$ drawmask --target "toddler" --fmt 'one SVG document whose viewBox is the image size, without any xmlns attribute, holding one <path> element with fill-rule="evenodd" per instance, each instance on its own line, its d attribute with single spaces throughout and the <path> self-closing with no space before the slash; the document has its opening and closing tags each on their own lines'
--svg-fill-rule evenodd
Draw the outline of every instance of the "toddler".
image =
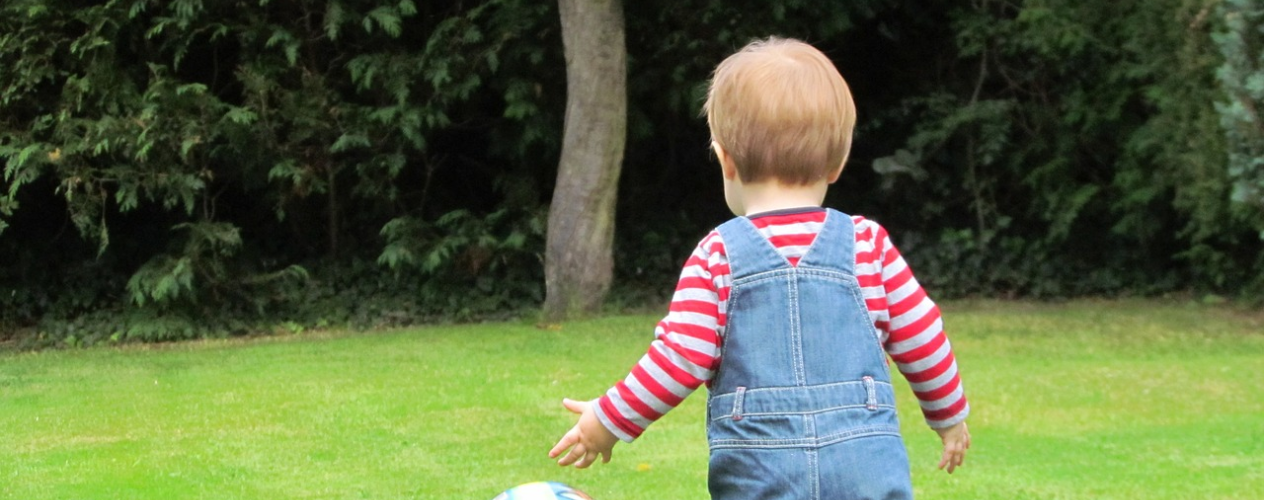
<svg viewBox="0 0 1264 500">
<path fill-rule="evenodd" d="M 607 462 L 618 440 L 629 442 L 704 383 L 708 386 L 707 431 L 710 454 L 708 486 L 713 499 L 891 499 L 912 497 L 908 460 L 899 429 L 887 355 L 912 387 L 928 425 L 942 436 L 943 451 L 939 465 L 950 473 L 963 462 L 970 440 L 965 421 L 969 411 L 951 347 L 944 333 L 939 310 L 922 289 L 884 229 L 874 221 L 821 207 L 828 186 L 841 175 L 850 147 L 856 112 L 848 87 L 829 59 L 810 45 L 791 39 L 772 38 L 751 43 L 716 67 L 704 108 L 724 183 L 726 202 L 736 217 L 715 229 L 701 241 L 685 264 L 667 316 L 657 325 L 655 340 L 627 377 L 594 402 L 563 401 L 581 419 L 549 453 L 562 464 L 585 468 L 600 458 Z"/>
</svg>

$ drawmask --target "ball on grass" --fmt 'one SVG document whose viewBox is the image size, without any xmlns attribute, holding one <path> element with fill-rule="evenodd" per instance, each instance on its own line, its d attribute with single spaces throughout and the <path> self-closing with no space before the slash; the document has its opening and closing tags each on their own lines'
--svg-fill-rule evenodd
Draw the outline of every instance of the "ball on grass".
<svg viewBox="0 0 1264 500">
<path fill-rule="evenodd" d="M 492 500 L 592 500 L 590 496 L 565 484 L 554 482 L 535 482 L 517 486 L 503 492 Z"/>
</svg>

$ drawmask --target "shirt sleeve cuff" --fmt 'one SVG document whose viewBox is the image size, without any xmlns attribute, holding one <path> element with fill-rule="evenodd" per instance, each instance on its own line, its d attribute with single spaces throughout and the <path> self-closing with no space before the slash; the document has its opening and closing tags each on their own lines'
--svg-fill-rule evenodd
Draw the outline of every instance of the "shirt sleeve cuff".
<svg viewBox="0 0 1264 500">
<path fill-rule="evenodd" d="M 960 412 L 948 419 L 942 420 L 926 420 L 927 424 L 933 429 L 945 429 L 956 425 L 966 419 L 970 412 L 970 404 L 967 402 Z"/>
<path fill-rule="evenodd" d="M 604 427 L 622 441 L 630 444 L 636 437 L 624 431 L 612 421 L 605 411 L 602 403 L 605 398 L 598 398 L 591 402 L 593 410 L 599 421 Z"/>
</svg>

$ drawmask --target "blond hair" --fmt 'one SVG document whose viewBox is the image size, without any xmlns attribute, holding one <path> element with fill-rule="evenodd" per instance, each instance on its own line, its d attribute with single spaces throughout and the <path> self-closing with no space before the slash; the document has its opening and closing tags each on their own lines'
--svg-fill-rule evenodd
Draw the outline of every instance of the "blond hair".
<svg viewBox="0 0 1264 500">
<path fill-rule="evenodd" d="M 806 185 L 825 179 L 845 162 L 850 146 L 855 120 L 855 107 L 847 84 L 830 60 L 816 48 L 798 40 L 773 37 L 752 42 L 720 63 L 714 71 L 704 110 L 713 139 L 732 157 L 743 182 L 757 182 L 774 179 L 789 185 Z"/>
</svg>

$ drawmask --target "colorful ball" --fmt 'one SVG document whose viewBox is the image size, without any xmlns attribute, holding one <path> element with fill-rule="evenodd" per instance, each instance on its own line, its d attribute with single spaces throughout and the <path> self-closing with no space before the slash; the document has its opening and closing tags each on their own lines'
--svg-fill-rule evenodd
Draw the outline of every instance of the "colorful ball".
<svg viewBox="0 0 1264 500">
<path fill-rule="evenodd" d="M 492 500 L 593 500 L 588 495 L 567 485 L 556 482 L 534 482 L 511 488 L 497 496 Z"/>
</svg>

